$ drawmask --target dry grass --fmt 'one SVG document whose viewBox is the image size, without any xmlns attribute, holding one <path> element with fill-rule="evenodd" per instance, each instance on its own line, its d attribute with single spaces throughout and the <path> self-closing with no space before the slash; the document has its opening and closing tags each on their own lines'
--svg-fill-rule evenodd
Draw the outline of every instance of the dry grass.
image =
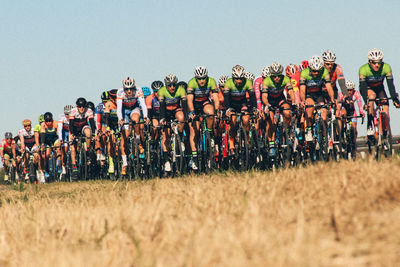
<svg viewBox="0 0 400 267">
<path fill-rule="evenodd" d="M 302 169 L 294 169 L 277 172 L 230 173 L 142 182 L 100 182 L 28 186 L 22 191 L 14 190 L 9 187 L 0 187 L 0 265 L 25 266 L 391 266 L 400 263 L 400 162 L 395 160 L 377 163 L 373 161 L 344 162 L 339 164 L 319 164 Z"/>
</svg>

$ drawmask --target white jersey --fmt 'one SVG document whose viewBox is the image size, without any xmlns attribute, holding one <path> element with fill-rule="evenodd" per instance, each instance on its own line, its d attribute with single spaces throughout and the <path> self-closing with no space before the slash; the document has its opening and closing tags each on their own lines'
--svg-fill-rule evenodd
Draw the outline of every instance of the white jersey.
<svg viewBox="0 0 400 267">
<path fill-rule="evenodd" d="M 18 134 L 21 141 L 21 137 L 23 137 L 24 141 L 24 144 L 29 147 L 33 146 L 35 144 L 35 140 L 34 131 L 32 127 L 31 126 L 31 130 L 29 132 L 24 128 L 20 130 L 19 130 Z"/>
<path fill-rule="evenodd" d="M 142 89 L 138 86 L 134 91 L 133 95 L 129 97 L 125 92 L 123 88 L 119 89 L 117 92 L 117 111 L 118 119 L 121 121 L 123 117 L 122 112 L 122 108 L 132 110 L 140 106 L 141 109 L 144 117 L 146 118 L 148 113 Z"/>
</svg>

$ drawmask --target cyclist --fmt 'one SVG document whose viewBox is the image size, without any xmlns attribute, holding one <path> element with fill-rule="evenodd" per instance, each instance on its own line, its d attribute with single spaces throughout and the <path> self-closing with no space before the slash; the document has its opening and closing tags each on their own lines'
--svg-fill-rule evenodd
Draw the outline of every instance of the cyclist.
<svg viewBox="0 0 400 267">
<path fill-rule="evenodd" d="M 75 141 L 75 137 L 85 137 L 86 142 L 84 148 L 87 152 L 91 146 L 91 136 L 95 131 L 95 126 L 94 117 L 93 113 L 91 109 L 87 108 L 87 102 L 85 98 L 81 97 L 76 100 L 76 107 L 72 109 L 69 115 L 69 128 L 70 132 L 69 136 L 71 141 Z M 78 171 L 76 164 L 76 142 L 73 142 L 70 147 L 71 153 L 72 171 L 75 177 L 77 175 Z"/>
<path fill-rule="evenodd" d="M 264 80 L 265 79 L 270 76 L 270 66 L 265 66 L 262 71 L 261 74 L 261 76 L 254 80 L 254 89 L 256 98 L 257 106 L 258 110 L 262 112 L 263 112 L 262 95 L 261 91 L 262 89 L 262 84 Z"/>
<path fill-rule="evenodd" d="M 346 118 L 348 116 L 355 116 L 351 119 L 352 121 L 352 126 L 354 130 L 355 135 L 353 141 L 354 145 L 356 143 L 357 135 L 358 135 L 357 130 L 357 113 L 355 107 L 355 103 L 357 103 L 360 115 L 365 116 L 361 101 L 361 96 L 359 92 L 355 90 L 355 86 L 354 82 L 350 80 L 346 80 L 346 87 L 348 95 L 347 96 L 345 95 L 341 92 L 339 92 L 339 98 L 341 103 L 343 103 L 341 111 L 342 115 Z"/>
<path fill-rule="evenodd" d="M 249 80 L 253 83 L 255 79 L 255 75 L 253 73 L 246 71 L 244 77 L 245 75 L 245 78 Z"/>
<path fill-rule="evenodd" d="M 64 107 L 64 113 L 59 116 L 59 122 L 60 124 L 58 128 L 58 132 L 59 140 L 60 140 L 62 144 L 60 144 L 61 148 L 61 160 L 62 168 L 61 175 L 66 175 L 66 156 L 68 152 L 69 131 L 69 115 L 74 106 L 70 105 L 67 105 L 65 106 Z"/>
<path fill-rule="evenodd" d="M 165 126 L 167 122 L 175 119 L 179 122 L 178 127 L 179 134 L 182 136 L 183 132 L 185 118 L 185 114 L 187 114 L 187 95 L 185 90 L 183 86 L 178 86 L 178 78 L 174 74 L 170 74 L 165 77 L 164 81 L 165 85 L 158 92 L 158 98 L 160 102 L 160 124 Z M 171 129 L 165 128 L 162 133 L 163 134 L 162 143 L 163 150 L 164 154 L 164 169 L 167 173 L 171 171 L 171 165 L 169 159 L 168 150 L 171 146 L 169 145 L 170 133 Z"/>
<path fill-rule="evenodd" d="M 388 98 L 383 84 L 385 77 L 392 100 L 396 108 L 400 108 L 400 102 L 395 90 L 392 72 L 390 65 L 387 63 L 383 62 L 383 54 L 381 50 L 375 48 L 368 51 L 368 63 L 360 67 L 359 72 L 359 81 L 360 83 L 359 87 L 361 95 L 364 101 L 366 110 L 368 110 L 367 131 L 367 136 L 373 139 L 374 132 L 372 122 L 373 124 L 374 110 L 374 101 L 376 98 L 383 99 Z M 383 106 L 383 112 L 389 116 L 389 104 L 387 100 L 381 102 Z"/>
<path fill-rule="evenodd" d="M 215 110 L 219 110 L 219 102 L 217 85 L 215 80 L 208 76 L 208 71 L 206 67 L 202 66 L 197 66 L 194 71 L 195 77 L 189 81 L 187 91 L 187 103 L 189 112 L 188 117 L 192 120 L 197 116 L 202 114 L 209 115 L 215 115 Z M 196 171 L 198 168 L 196 164 L 197 160 L 197 147 L 196 145 L 199 141 L 199 135 L 200 123 L 197 119 L 189 124 L 190 132 L 190 143 L 192 154 L 189 163 L 189 167 Z M 214 131 L 215 117 L 206 117 L 207 130 L 209 131 L 211 138 L 211 144 L 214 144 Z"/>
<path fill-rule="evenodd" d="M 308 61 L 309 67 L 303 70 L 302 70 L 300 78 L 300 86 L 301 106 L 306 108 L 306 141 L 309 142 L 313 140 L 311 128 L 313 124 L 315 107 L 306 107 L 316 104 L 321 104 L 325 102 L 322 88 L 325 83 L 326 88 L 327 88 L 331 103 L 334 103 L 334 95 L 332 86 L 330 82 L 330 77 L 328 72 L 326 68 L 324 68 L 324 63 L 322 57 L 315 55 Z M 325 107 L 321 111 L 321 116 L 325 123 L 327 122 L 327 117 L 328 111 Z"/>
<path fill-rule="evenodd" d="M 309 68 L 309 64 L 308 60 L 303 60 L 299 66 L 298 67 L 300 72 L 304 70 L 305 69 Z"/>
<path fill-rule="evenodd" d="M 285 95 L 285 88 L 290 96 L 290 99 L 294 99 L 293 88 L 289 77 L 282 75 L 284 69 L 282 65 L 278 62 L 274 62 L 270 67 L 270 76 L 264 79 L 262 86 L 262 99 L 265 106 L 266 122 L 266 130 L 270 148 L 269 155 L 270 157 L 274 157 L 276 153 L 275 144 L 275 130 L 276 122 L 274 116 L 274 112 L 270 110 L 271 107 L 275 109 L 281 109 L 284 117 L 284 122 L 288 128 L 290 127 L 291 121 L 291 111 L 290 106 Z"/>
<path fill-rule="evenodd" d="M 324 61 L 324 66 L 328 71 L 330 75 L 331 83 L 333 88 L 335 101 L 336 100 L 338 100 L 338 89 L 336 84 L 336 80 L 337 81 L 340 87 L 342 94 L 347 95 L 347 90 L 343 73 L 342 67 L 336 63 L 335 64 L 336 58 L 336 54 L 329 50 L 325 50 L 327 51 L 323 52 L 322 57 Z M 338 119 L 338 125 L 340 130 L 342 126 L 341 115 L 340 109 L 341 111 L 341 104 L 340 102 L 336 102 L 336 116 Z M 323 88 L 325 96 L 325 99 L 329 99 L 329 96 L 326 90 L 326 89 L 325 85 Z"/>
<path fill-rule="evenodd" d="M 126 176 L 126 166 L 128 165 L 127 161 L 126 150 L 127 139 L 129 138 L 129 133 L 130 127 L 129 122 L 131 121 L 137 123 L 134 126 L 135 137 L 139 144 L 140 154 L 142 154 L 144 150 L 141 144 L 140 140 L 143 140 L 143 133 L 140 129 L 139 123 L 142 115 L 147 124 L 148 118 L 148 113 L 144 98 L 142 89 L 140 87 L 136 87 L 134 78 L 128 77 L 122 81 L 122 88 L 118 90 L 117 95 L 117 111 L 118 119 L 120 126 L 122 126 L 121 150 L 122 164 L 122 169 L 121 174 Z"/>
<path fill-rule="evenodd" d="M 152 140 L 158 140 L 158 134 L 157 127 L 159 126 L 160 114 L 160 104 L 158 96 L 159 91 L 164 85 L 162 81 L 157 80 L 152 82 L 151 87 L 154 93 L 147 98 L 146 99 L 146 105 L 148 108 L 149 118 L 151 118 L 152 124 L 153 125 Z"/>
<path fill-rule="evenodd" d="M 115 134 L 119 131 L 118 126 L 118 120 L 117 109 L 116 98 L 118 89 L 111 89 L 113 90 L 106 91 L 104 96 L 102 94 L 102 98 L 104 105 L 104 113 L 101 120 L 102 124 L 102 129 L 105 134 L 108 138 L 107 146 L 108 156 L 108 160 L 109 166 L 108 173 L 114 173 L 115 168 L 114 167 L 113 157 L 114 157 L 116 152 L 114 145 L 116 143 Z"/>
<path fill-rule="evenodd" d="M 39 143 L 36 143 L 35 138 L 34 132 L 32 128 L 32 124 L 30 120 L 29 119 L 25 119 L 22 123 L 22 124 L 24 128 L 19 131 L 18 133 L 21 143 L 21 151 L 23 152 L 24 168 L 25 180 L 29 180 L 29 172 L 28 167 L 29 157 L 29 153 L 32 153 L 34 158 L 34 164 L 38 165 L 40 161 L 40 158 L 38 152 L 37 154 L 39 147 Z"/>
<path fill-rule="evenodd" d="M 10 164 L 10 161 L 15 170 L 17 166 L 15 160 L 12 159 L 16 159 L 16 144 L 14 140 L 11 132 L 6 132 L 5 135 L 5 139 L 2 140 L 0 144 L 0 157 L 1 157 L 4 168 L 4 182 L 9 183 L 8 176 Z"/>
<path fill-rule="evenodd" d="M 300 103 L 300 94 L 299 89 L 300 73 L 301 73 L 297 65 L 294 64 L 290 64 L 286 66 L 285 71 L 286 76 L 289 77 L 293 88 L 294 98 L 294 102 L 291 98 L 290 101 L 291 103 L 298 104 Z"/>
<path fill-rule="evenodd" d="M 218 118 L 218 122 L 216 126 L 215 127 L 215 131 L 214 135 L 217 139 L 215 143 L 216 152 L 216 156 L 220 155 L 219 154 L 220 146 L 222 143 L 222 135 L 225 129 L 224 128 L 224 123 L 222 119 L 222 114 L 224 114 L 225 110 L 224 102 L 223 89 L 225 85 L 226 81 L 230 78 L 226 75 L 223 75 L 219 77 L 218 82 L 218 91 L 219 105 L 219 109 L 217 112 L 219 113 Z"/>
<path fill-rule="evenodd" d="M 234 113 L 245 113 L 241 117 L 245 130 L 249 133 L 250 125 L 248 111 L 249 104 L 254 112 L 257 109 L 256 106 L 255 94 L 253 89 L 252 82 L 244 77 L 245 71 L 243 67 L 239 65 L 235 65 L 232 69 L 232 77 L 226 81 L 225 86 L 223 90 L 224 96 L 224 104 L 226 108 L 226 116 L 231 117 L 230 129 L 229 144 L 230 149 L 232 154 L 234 151 L 234 136 L 236 136 L 236 131 L 237 115 Z M 251 97 L 250 98 L 250 102 L 248 102 L 247 96 Z"/>
<path fill-rule="evenodd" d="M 40 138 L 41 152 L 44 163 L 43 168 L 45 171 L 45 177 L 48 178 L 50 173 L 48 173 L 50 168 L 49 164 L 49 160 L 51 153 L 52 147 L 56 148 L 55 149 L 56 157 L 56 161 L 58 169 L 61 173 L 61 156 L 60 145 L 58 133 L 59 133 L 58 129 L 59 125 L 57 121 L 53 120 L 53 116 L 51 112 L 46 112 L 44 115 L 44 121 L 41 125 L 40 134 Z M 43 177 L 42 178 L 43 181 Z"/>
</svg>

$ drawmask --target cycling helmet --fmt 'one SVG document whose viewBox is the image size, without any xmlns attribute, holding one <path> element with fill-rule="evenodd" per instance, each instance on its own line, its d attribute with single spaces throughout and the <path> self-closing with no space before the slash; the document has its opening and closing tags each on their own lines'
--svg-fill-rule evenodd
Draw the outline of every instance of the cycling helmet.
<svg viewBox="0 0 400 267">
<path fill-rule="evenodd" d="M 350 80 L 346 80 L 346 87 L 348 90 L 356 88 L 355 87 L 355 83 L 354 82 Z"/>
<path fill-rule="evenodd" d="M 92 110 L 94 113 L 95 109 L 95 106 L 93 102 L 89 101 L 88 101 L 86 105 L 87 108 Z"/>
<path fill-rule="evenodd" d="M 286 76 L 291 77 L 297 73 L 299 72 L 299 70 L 297 66 L 298 65 L 292 64 L 288 64 L 285 70 L 285 72 Z"/>
<path fill-rule="evenodd" d="M 264 78 L 269 77 L 271 75 L 270 70 L 270 66 L 265 66 L 262 71 L 261 76 Z"/>
<path fill-rule="evenodd" d="M 152 88 L 154 92 L 157 92 L 160 88 L 164 86 L 163 82 L 158 80 L 157 81 L 153 81 L 151 85 L 151 89 Z"/>
<path fill-rule="evenodd" d="M 50 112 L 46 112 L 44 115 L 44 121 L 47 122 L 51 122 L 53 119 L 53 114 Z"/>
<path fill-rule="evenodd" d="M 178 81 L 178 79 L 176 75 L 172 74 L 168 74 L 164 79 L 164 81 L 165 85 L 176 84 Z"/>
<path fill-rule="evenodd" d="M 123 80 L 122 85 L 123 85 L 123 89 L 135 88 L 135 80 L 133 78 L 129 77 L 127 77 L 127 78 Z"/>
<path fill-rule="evenodd" d="M 143 94 L 145 97 L 151 95 L 152 93 L 151 89 L 148 87 L 142 87 L 142 90 Z"/>
<path fill-rule="evenodd" d="M 104 101 L 108 101 L 110 97 L 109 94 L 109 92 L 108 91 L 104 91 L 101 95 L 101 99 L 104 103 Z"/>
<path fill-rule="evenodd" d="M 270 67 L 270 71 L 271 75 L 281 75 L 284 69 L 283 70 L 283 66 L 279 63 L 277 62 L 273 62 L 275 63 L 272 63 Z"/>
<path fill-rule="evenodd" d="M 188 84 L 186 82 L 182 81 L 181 81 L 177 83 L 177 87 L 181 86 L 186 90 L 187 90 Z"/>
<path fill-rule="evenodd" d="M 243 78 L 245 73 L 245 71 L 244 67 L 243 67 L 239 65 L 235 65 L 232 69 L 232 77 L 235 78 Z"/>
<path fill-rule="evenodd" d="M 31 120 L 27 119 L 26 119 L 25 120 L 24 119 L 22 123 L 24 127 L 25 126 L 31 125 Z"/>
<path fill-rule="evenodd" d="M 44 121 L 44 116 L 45 115 L 41 114 L 38 119 L 39 123 L 45 122 Z"/>
<path fill-rule="evenodd" d="M 73 106 L 71 105 L 66 105 L 64 108 L 64 114 L 68 115 L 73 108 Z"/>
<path fill-rule="evenodd" d="M 315 55 L 311 57 L 309 61 L 309 67 L 311 70 L 318 71 L 322 69 L 324 65 L 324 62 L 321 56 L 317 55 Z"/>
<path fill-rule="evenodd" d="M 79 98 L 78 98 L 76 102 L 76 106 L 81 107 L 86 107 L 87 102 L 85 98 L 81 97 Z"/>
<path fill-rule="evenodd" d="M 300 69 L 303 70 L 309 68 L 309 62 L 306 60 L 305 60 L 301 62 Z"/>
<path fill-rule="evenodd" d="M 10 132 L 6 132 L 5 134 L 5 138 L 8 139 L 12 139 L 12 133 Z"/>
<path fill-rule="evenodd" d="M 244 76 L 245 76 L 246 79 L 253 81 L 255 79 L 255 75 L 253 73 L 249 72 L 246 71 Z"/>
<path fill-rule="evenodd" d="M 218 85 L 220 86 L 224 86 L 226 82 L 229 78 L 227 75 L 222 75 L 218 80 Z"/>
<path fill-rule="evenodd" d="M 108 90 L 109 97 L 110 99 L 115 100 L 116 98 L 117 93 L 118 89 L 113 89 L 109 91 Z"/>
<path fill-rule="evenodd" d="M 196 67 L 194 72 L 195 76 L 195 78 L 201 79 L 202 78 L 206 78 L 208 75 L 208 71 L 206 67 L 202 66 L 197 66 L 199 67 Z"/>
<path fill-rule="evenodd" d="M 383 55 L 384 56 L 382 51 L 376 48 L 372 48 L 374 49 L 369 50 L 368 55 L 368 59 L 374 61 L 379 61 L 383 59 Z"/>
<path fill-rule="evenodd" d="M 326 50 L 326 51 L 322 53 L 322 57 L 324 62 L 328 61 L 331 62 L 335 62 L 336 58 L 335 52 L 334 54 L 331 50 Z"/>
</svg>

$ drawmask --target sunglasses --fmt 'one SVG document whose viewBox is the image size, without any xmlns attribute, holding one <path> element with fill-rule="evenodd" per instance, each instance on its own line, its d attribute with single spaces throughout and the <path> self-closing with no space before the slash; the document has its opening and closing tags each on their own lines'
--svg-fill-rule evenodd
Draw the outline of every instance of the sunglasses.
<svg viewBox="0 0 400 267">
<path fill-rule="evenodd" d="M 377 65 L 381 65 L 382 63 L 382 61 L 370 61 L 370 64 Z"/>
<path fill-rule="evenodd" d="M 311 70 L 312 73 L 319 73 L 319 70 Z"/>
<path fill-rule="evenodd" d="M 205 77 L 203 78 L 195 78 L 199 81 L 202 81 L 208 79 Z"/>
<path fill-rule="evenodd" d="M 178 85 L 176 84 L 172 83 L 174 84 L 170 84 L 166 86 L 171 88 L 172 87 L 176 87 Z"/>
<path fill-rule="evenodd" d="M 128 91 L 133 91 L 135 89 L 131 88 L 126 88 L 123 90 Z"/>
<path fill-rule="evenodd" d="M 84 108 L 86 106 L 78 105 L 77 104 L 77 108 Z"/>
<path fill-rule="evenodd" d="M 333 66 L 334 64 L 335 63 L 330 63 L 326 62 L 325 65 L 328 66 Z"/>
<path fill-rule="evenodd" d="M 272 75 L 270 76 L 273 80 L 274 79 L 281 76 L 278 75 Z"/>
</svg>

